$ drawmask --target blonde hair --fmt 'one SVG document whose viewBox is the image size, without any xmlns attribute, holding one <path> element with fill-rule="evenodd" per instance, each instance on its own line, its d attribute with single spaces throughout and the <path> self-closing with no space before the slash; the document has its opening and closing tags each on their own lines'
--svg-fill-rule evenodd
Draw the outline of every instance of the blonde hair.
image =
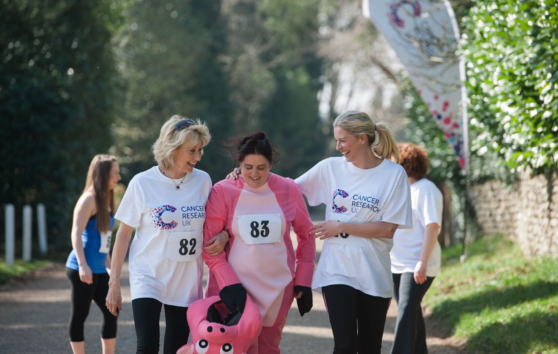
<svg viewBox="0 0 558 354">
<path fill-rule="evenodd" d="M 392 157 L 399 164 L 400 155 L 399 150 L 387 123 L 384 122 L 374 123 L 367 113 L 357 111 L 347 111 L 338 116 L 333 123 L 333 127 L 340 127 L 356 137 L 365 134 L 367 137 L 368 142 L 374 155 L 381 158 L 392 159 Z"/>
<path fill-rule="evenodd" d="M 166 170 L 173 166 L 175 153 L 181 146 L 185 144 L 189 147 L 195 146 L 201 143 L 203 148 L 210 142 L 211 138 L 208 127 L 204 123 L 197 119 L 194 124 L 179 131 L 175 130 L 175 126 L 178 122 L 189 119 L 178 115 L 174 115 L 162 126 L 159 137 L 153 145 L 153 149 L 154 157 L 160 167 Z"/>
<path fill-rule="evenodd" d="M 96 227 L 99 232 L 108 232 L 110 225 L 110 221 L 109 210 L 114 213 L 114 194 L 113 190 L 109 190 L 109 184 L 110 174 L 113 164 L 117 161 L 115 157 L 111 155 L 97 154 L 91 161 L 87 175 L 84 193 L 93 185 L 96 207 Z"/>
</svg>

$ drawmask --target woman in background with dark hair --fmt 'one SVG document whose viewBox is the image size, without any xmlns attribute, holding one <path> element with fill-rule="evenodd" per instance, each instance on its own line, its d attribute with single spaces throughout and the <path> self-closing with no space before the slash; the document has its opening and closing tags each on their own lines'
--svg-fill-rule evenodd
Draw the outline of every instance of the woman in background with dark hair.
<svg viewBox="0 0 558 354">
<path fill-rule="evenodd" d="M 391 251 L 391 267 L 394 285 L 394 295 L 398 305 L 398 314 L 391 353 L 398 354 L 420 354 L 427 353 L 425 325 L 422 314 L 421 303 L 422 299 L 440 270 L 441 256 L 441 249 L 437 240 L 442 219 L 443 203 L 442 194 L 435 184 L 424 178 L 428 170 L 429 160 L 425 149 L 410 143 L 398 144 L 401 155 L 400 163 L 407 173 L 411 191 L 413 229 L 397 230 L 394 236 L 394 245 Z"/>
<path fill-rule="evenodd" d="M 301 316 L 312 308 L 311 286 L 315 255 L 315 240 L 308 234 L 312 224 L 302 195 L 293 180 L 269 173 L 277 158 L 271 142 L 262 131 L 239 139 L 234 160 L 240 164 L 240 179 L 219 181 L 213 188 L 207 204 L 204 237 L 206 243 L 224 229 L 229 233 L 230 239 L 227 251 L 214 255 L 204 250 L 203 257 L 214 277 L 220 291 L 219 295 L 231 311 L 243 310 L 247 291 L 262 314 L 262 329 L 257 341 L 248 349 L 247 354 L 262 353 L 271 354 L 278 353 L 283 330 L 293 298 L 297 298 Z M 298 245 L 295 254 L 290 235 L 291 225 L 297 235 Z"/>
<path fill-rule="evenodd" d="M 95 301 L 103 313 L 103 321 L 101 339 L 104 354 L 113 354 L 115 345 L 117 324 L 117 318 L 109 312 L 105 304 L 105 300 L 108 290 L 110 263 L 109 251 L 111 243 L 111 230 L 114 224 L 114 189 L 120 180 L 119 166 L 114 156 L 106 155 L 96 155 L 91 162 L 87 176 L 85 188 L 75 207 L 71 237 L 73 249 L 67 260 L 67 276 L 72 285 L 72 313 L 69 326 L 70 343 L 74 354 L 84 353 L 84 323 L 88 315 L 91 301 Z"/>
</svg>

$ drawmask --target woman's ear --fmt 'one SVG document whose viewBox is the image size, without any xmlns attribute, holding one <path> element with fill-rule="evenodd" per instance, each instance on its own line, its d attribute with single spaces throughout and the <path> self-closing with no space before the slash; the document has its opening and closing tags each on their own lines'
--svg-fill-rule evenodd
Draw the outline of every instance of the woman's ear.
<svg viewBox="0 0 558 354">
<path fill-rule="evenodd" d="M 358 139 L 361 144 L 367 144 L 368 142 L 368 138 L 366 134 L 360 134 L 362 135 L 358 136 Z"/>
</svg>

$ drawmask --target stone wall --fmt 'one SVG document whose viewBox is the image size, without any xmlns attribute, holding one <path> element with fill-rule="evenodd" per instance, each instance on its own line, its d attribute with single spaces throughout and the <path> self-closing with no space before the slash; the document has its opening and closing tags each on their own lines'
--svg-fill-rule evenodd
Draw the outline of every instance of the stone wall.
<svg viewBox="0 0 558 354">
<path fill-rule="evenodd" d="M 558 256 L 558 178 L 556 174 L 550 175 L 540 175 L 532 177 L 528 174 L 523 174 L 518 182 L 511 186 L 507 186 L 499 181 L 492 181 L 473 186 L 472 191 L 474 198 L 474 203 L 479 223 L 485 234 L 494 234 L 499 233 L 509 236 L 519 244 L 525 255 L 529 257 L 547 255 Z"/>
</svg>

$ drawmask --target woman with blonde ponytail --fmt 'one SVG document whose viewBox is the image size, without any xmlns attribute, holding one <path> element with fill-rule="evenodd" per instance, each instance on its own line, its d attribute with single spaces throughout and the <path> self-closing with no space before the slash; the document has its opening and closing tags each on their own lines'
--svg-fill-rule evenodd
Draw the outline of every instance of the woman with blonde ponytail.
<svg viewBox="0 0 558 354">
<path fill-rule="evenodd" d="M 404 168 L 390 160 L 399 161 L 399 150 L 386 123 L 374 123 L 365 112 L 348 111 L 336 118 L 333 124 L 337 150 L 344 155 L 323 160 L 295 181 L 311 206 L 326 204 L 325 222 L 315 225 L 311 231 L 315 238 L 325 240 L 319 262 L 313 280 L 312 288 L 324 295 L 334 336 L 334 354 L 380 353 L 386 315 L 393 292 L 390 264 L 390 251 L 393 244 L 392 239 L 397 228 L 412 228 L 412 215 L 409 184 Z"/>
</svg>

